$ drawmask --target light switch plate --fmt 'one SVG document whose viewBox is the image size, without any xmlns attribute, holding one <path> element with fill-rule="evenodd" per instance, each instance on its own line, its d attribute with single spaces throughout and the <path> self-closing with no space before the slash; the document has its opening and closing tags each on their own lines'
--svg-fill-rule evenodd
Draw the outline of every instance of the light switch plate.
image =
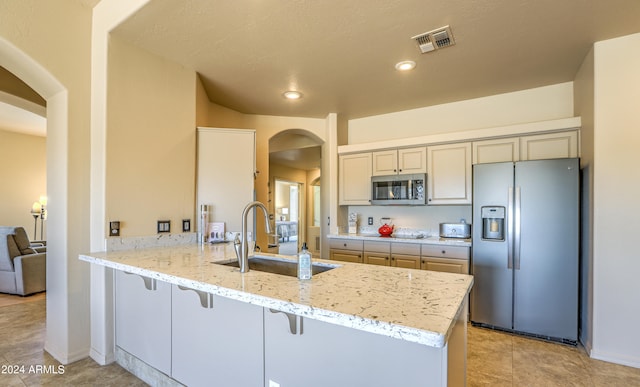
<svg viewBox="0 0 640 387">
<path fill-rule="evenodd" d="M 182 231 L 185 232 L 191 232 L 190 219 L 183 219 L 182 222 Z"/>
</svg>

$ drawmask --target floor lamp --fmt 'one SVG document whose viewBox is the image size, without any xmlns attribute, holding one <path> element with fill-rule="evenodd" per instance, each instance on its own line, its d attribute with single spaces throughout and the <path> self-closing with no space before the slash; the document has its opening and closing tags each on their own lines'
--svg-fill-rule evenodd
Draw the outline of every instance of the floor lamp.
<svg viewBox="0 0 640 387">
<path fill-rule="evenodd" d="M 37 240 L 37 222 L 39 217 L 40 217 L 42 209 L 41 204 L 38 202 L 34 202 L 31 211 L 31 213 L 34 218 L 34 231 L 33 240 Z M 41 233 L 42 235 L 42 230 Z"/>
</svg>

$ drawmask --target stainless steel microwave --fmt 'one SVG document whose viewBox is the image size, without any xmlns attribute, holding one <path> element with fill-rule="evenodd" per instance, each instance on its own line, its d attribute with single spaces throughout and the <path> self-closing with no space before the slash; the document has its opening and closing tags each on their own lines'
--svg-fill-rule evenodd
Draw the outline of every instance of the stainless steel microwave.
<svg viewBox="0 0 640 387">
<path fill-rule="evenodd" d="M 406 175 L 399 175 L 377 176 L 371 177 L 372 187 L 371 205 L 426 205 L 426 174 L 408 174 Z"/>
</svg>

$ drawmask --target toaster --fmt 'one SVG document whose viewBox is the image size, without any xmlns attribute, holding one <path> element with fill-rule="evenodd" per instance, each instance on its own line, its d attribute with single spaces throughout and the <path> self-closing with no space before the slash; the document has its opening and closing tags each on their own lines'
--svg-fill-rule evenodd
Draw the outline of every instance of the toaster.
<svg viewBox="0 0 640 387">
<path fill-rule="evenodd" d="M 471 237 L 471 224 L 466 223 L 462 222 L 463 223 L 440 223 L 439 230 L 440 237 L 445 238 L 457 238 L 466 239 Z"/>
</svg>

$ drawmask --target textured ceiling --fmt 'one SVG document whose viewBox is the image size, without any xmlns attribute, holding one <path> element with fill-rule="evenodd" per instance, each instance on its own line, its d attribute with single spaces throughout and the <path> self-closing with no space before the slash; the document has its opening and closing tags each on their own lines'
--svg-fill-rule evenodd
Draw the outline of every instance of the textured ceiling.
<svg viewBox="0 0 640 387">
<path fill-rule="evenodd" d="M 499 0 L 485 1 L 451 0 L 272 1 L 264 0 L 209 1 L 189 0 L 153 0 L 113 32 L 143 48 L 193 69 L 199 73 L 211 101 L 247 114 L 322 117 L 333 111 L 348 119 L 397 111 L 571 81 L 594 41 L 640 32 L 640 0 Z M 457 45 L 427 54 L 421 54 L 411 36 L 450 24 Z M 417 61 L 416 69 L 408 73 L 395 72 L 394 63 L 407 59 Z M 290 88 L 300 90 L 305 97 L 295 102 L 283 100 L 281 93 Z"/>
</svg>

